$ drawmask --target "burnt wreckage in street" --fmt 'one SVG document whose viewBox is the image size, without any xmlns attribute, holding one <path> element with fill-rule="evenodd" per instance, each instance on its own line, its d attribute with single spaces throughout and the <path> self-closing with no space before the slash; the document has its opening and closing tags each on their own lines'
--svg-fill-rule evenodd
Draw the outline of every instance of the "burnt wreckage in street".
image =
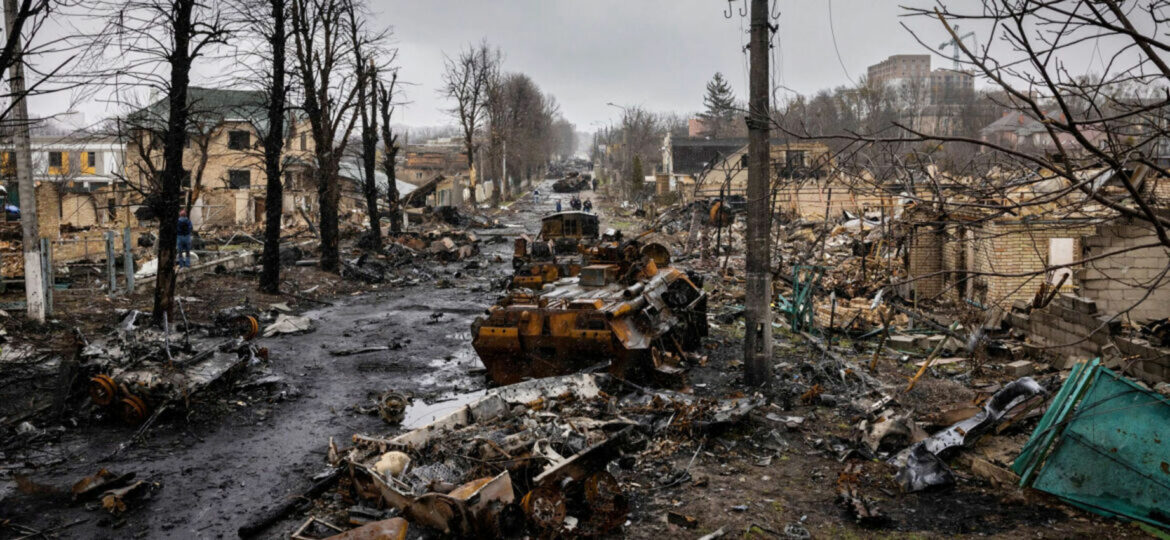
<svg viewBox="0 0 1170 540">
<path fill-rule="evenodd" d="M 599 241 L 599 219 L 597 215 L 578 211 L 558 212 L 543 218 L 541 230 L 535 240 L 531 241 L 525 236 L 516 239 L 514 244 L 513 263 L 514 275 L 510 283 L 510 288 L 526 288 L 539 290 L 544 284 L 554 282 L 563 277 L 574 277 L 580 273 L 581 263 L 580 253 L 582 249 L 590 247 Z"/>
<path fill-rule="evenodd" d="M 670 265 L 667 248 L 654 242 L 642 242 L 641 237 L 622 241 L 615 232 L 593 247 L 581 248 L 584 264 L 578 277 L 566 277 L 545 285 L 539 290 L 513 290 L 472 323 L 473 345 L 493 382 L 506 385 L 528 378 L 560 375 L 607 364 L 610 372 L 620 377 L 678 379 L 677 360 L 698 349 L 707 332 L 707 298 L 700 278 Z"/>
</svg>

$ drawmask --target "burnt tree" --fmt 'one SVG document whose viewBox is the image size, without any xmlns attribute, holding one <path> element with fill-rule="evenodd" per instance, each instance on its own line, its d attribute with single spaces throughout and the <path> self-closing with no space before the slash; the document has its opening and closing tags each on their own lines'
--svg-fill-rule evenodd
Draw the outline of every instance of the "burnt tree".
<svg viewBox="0 0 1170 540">
<path fill-rule="evenodd" d="M 295 67 L 303 93 L 302 109 L 307 117 L 314 142 L 314 175 L 316 180 L 320 213 L 319 229 L 320 237 L 320 266 L 323 271 L 339 272 L 339 219 L 340 181 L 338 173 L 343 155 L 357 118 L 352 112 L 358 88 L 347 72 L 343 58 L 349 54 L 349 42 L 344 36 L 348 2 L 341 0 L 293 0 L 291 18 L 295 49 Z"/>
<path fill-rule="evenodd" d="M 268 0 L 271 10 L 271 31 L 267 37 L 271 52 L 271 79 L 268 90 L 267 117 L 268 130 L 264 141 L 264 158 L 266 179 L 264 248 L 261 259 L 262 268 L 259 280 L 259 287 L 264 293 L 275 294 L 279 293 L 280 277 L 280 241 L 283 199 L 282 168 L 282 154 L 284 147 L 284 127 L 286 92 L 285 80 L 286 58 L 285 48 L 287 44 L 285 0 Z"/>
<path fill-rule="evenodd" d="M 393 132 L 390 121 L 394 110 L 393 97 L 397 80 L 397 72 L 393 72 L 388 86 L 381 81 L 377 81 L 377 99 L 381 121 L 381 134 L 384 151 L 382 166 L 388 179 L 387 195 L 388 213 L 391 222 L 390 231 L 396 233 L 401 231 L 403 218 L 396 181 L 396 160 L 400 148 L 398 144 L 398 135 Z"/>
<path fill-rule="evenodd" d="M 483 40 L 479 45 L 470 47 L 460 53 L 457 58 L 445 58 L 442 94 L 456 103 L 450 111 L 459 123 L 468 162 L 468 171 L 474 171 L 475 164 L 474 157 L 476 149 L 475 137 L 481 126 L 487 113 L 489 85 L 499 64 L 499 52 L 491 49 L 487 42 Z M 476 187 L 477 179 L 473 179 L 470 185 L 470 204 L 476 206 Z"/>
</svg>

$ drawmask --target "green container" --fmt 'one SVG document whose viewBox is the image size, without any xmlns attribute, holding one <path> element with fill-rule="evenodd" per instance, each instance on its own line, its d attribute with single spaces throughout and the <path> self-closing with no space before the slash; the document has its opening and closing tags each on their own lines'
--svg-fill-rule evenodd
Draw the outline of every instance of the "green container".
<svg viewBox="0 0 1170 540">
<path fill-rule="evenodd" d="M 1095 361 L 1075 367 L 1012 467 L 1021 477 L 1021 484 L 1055 495 L 1074 505 L 1103 515 L 1123 517 L 1170 529 L 1170 401 L 1105 368 Z"/>
</svg>

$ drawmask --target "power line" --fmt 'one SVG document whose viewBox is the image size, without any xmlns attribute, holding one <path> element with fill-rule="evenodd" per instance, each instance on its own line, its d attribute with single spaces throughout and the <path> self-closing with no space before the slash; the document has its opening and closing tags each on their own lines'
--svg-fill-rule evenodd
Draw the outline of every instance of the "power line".
<svg viewBox="0 0 1170 540">
<path fill-rule="evenodd" d="M 828 8 L 829 24 L 832 39 L 837 58 L 842 69 L 845 75 L 850 82 L 856 85 L 856 81 L 853 80 L 848 71 L 844 63 L 838 47 L 834 26 L 833 19 L 832 0 L 827 1 Z"/>
</svg>

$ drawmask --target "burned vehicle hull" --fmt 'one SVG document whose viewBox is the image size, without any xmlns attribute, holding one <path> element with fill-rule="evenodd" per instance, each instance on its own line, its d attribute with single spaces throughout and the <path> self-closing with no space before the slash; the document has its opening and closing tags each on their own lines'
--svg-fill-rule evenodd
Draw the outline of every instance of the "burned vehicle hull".
<svg viewBox="0 0 1170 540">
<path fill-rule="evenodd" d="M 671 361 L 697 349 L 707 333 L 706 296 L 698 279 L 674 267 L 660 267 L 635 245 L 628 242 L 621 247 L 611 243 L 594 249 L 591 265 L 582 268 L 580 276 L 558 280 L 538 292 L 514 291 L 490 309 L 487 316 L 478 318 L 472 324 L 473 346 L 486 368 L 490 379 L 497 384 L 511 384 L 527 378 L 560 375 L 607 364 L 609 371 L 617 376 L 638 378 L 673 375 Z M 621 254 L 619 260 L 605 255 Z"/>
<path fill-rule="evenodd" d="M 553 191 L 559 193 L 565 193 L 576 192 L 588 189 L 591 185 L 591 175 L 573 172 L 564 178 L 557 181 L 553 184 Z"/>
<path fill-rule="evenodd" d="M 540 289 L 547 283 L 551 283 L 563 278 L 578 275 L 582 266 L 581 251 L 595 244 L 599 237 L 599 219 L 597 215 L 569 210 L 543 217 L 541 231 L 535 240 L 530 242 L 526 236 L 515 240 L 513 259 L 514 274 L 511 284 L 512 288 Z"/>
</svg>

